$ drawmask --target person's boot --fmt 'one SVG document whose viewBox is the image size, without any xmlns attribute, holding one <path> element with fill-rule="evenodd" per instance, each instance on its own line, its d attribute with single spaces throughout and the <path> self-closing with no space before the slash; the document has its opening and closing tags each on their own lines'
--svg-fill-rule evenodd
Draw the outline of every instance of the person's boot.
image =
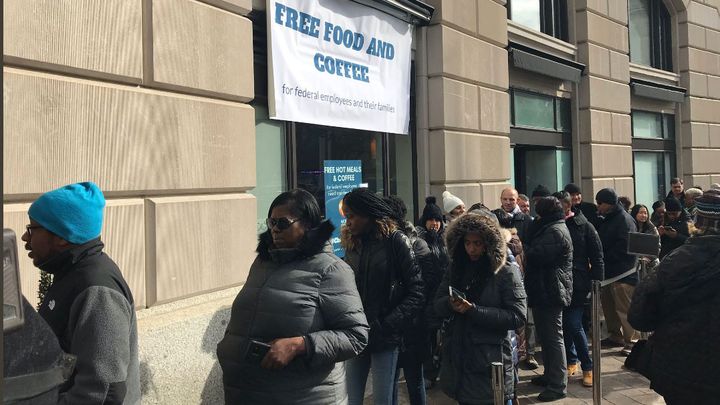
<svg viewBox="0 0 720 405">
<path fill-rule="evenodd" d="M 567 373 L 568 377 L 573 376 L 578 372 L 578 368 L 579 368 L 577 363 L 573 364 L 569 364 L 567 368 Z"/>
<path fill-rule="evenodd" d="M 535 358 L 533 354 L 528 354 L 525 360 L 525 365 L 528 370 L 534 370 L 538 368 L 539 364 Z"/>
<path fill-rule="evenodd" d="M 546 389 L 538 395 L 537 399 L 542 402 L 550 402 L 565 398 L 566 394 L 548 390 Z"/>
<path fill-rule="evenodd" d="M 592 371 L 583 371 L 583 374 L 582 385 L 586 387 L 592 387 L 593 385 L 593 375 Z"/>
</svg>

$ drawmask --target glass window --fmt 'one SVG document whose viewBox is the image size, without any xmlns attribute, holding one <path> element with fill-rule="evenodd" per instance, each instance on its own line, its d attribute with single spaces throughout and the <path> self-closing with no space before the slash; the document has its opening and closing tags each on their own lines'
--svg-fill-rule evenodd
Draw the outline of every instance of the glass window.
<svg viewBox="0 0 720 405">
<path fill-rule="evenodd" d="M 671 20 L 670 14 L 661 0 L 628 0 L 630 51 L 630 58 L 632 62 L 670 71 L 672 70 L 672 53 Z"/>
<path fill-rule="evenodd" d="M 670 153 L 662 152 L 634 152 L 635 188 L 635 194 L 636 202 L 643 204 L 649 207 L 656 201 L 663 199 L 666 195 L 668 191 L 665 186 L 669 184 L 671 178 L 672 156 Z"/>
<path fill-rule="evenodd" d="M 631 116 L 632 118 L 632 133 L 633 137 L 644 138 L 652 138 L 663 139 L 663 128 L 662 115 L 654 113 L 638 111 L 633 111 Z"/>
<path fill-rule="evenodd" d="M 514 92 L 514 111 L 515 125 L 524 127 L 539 128 L 551 130 L 555 129 L 553 97 L 534 93 Z"/>
<path fill-rule="evenodd" d="M 571 132 L 571 124 L 570 103 L 570 99 L 556 99 L 557 106 L 556 107 L 556 114 L 557 130 L 561 132 Z"/>
<path fill-rule="evenodd" d="M 384 194 L 382 133 L 300 123 L 295 123 L 297 149 L 296 154 L 298 187 L 305 189 L 312 193 L 320 203 L 321 213 L 325 211 L 324 160 L 362 160 L 362 183 L 366 184 L 368 188 L 380 194 Z"/>
<path fill-rule="evenodd" d="M 408 215 L 407 219 L 413 222 L 414 204 L 414 188 L 412 148 L 412 141 L 410 136 L 397 134 L 389 134 L 390 170 L 389 186 L 390 190 L 389 194 L 397 195 L 406 203 Z"/>
<path fill-rule="evenodd" d="M 256 125 L 256 187 L 249 192 L 257 198 L 257 229 L 258 233 L 265 231 L 265 221 L 270 204 L 278 194 L 288 189 L 286 167 L 286 147 L 285 126 L 283 122 L 270 120 L 267 107 L 254 104 Z"/>
<path fill-rule="evenodd" d="M 536 30 L 541 31 L 540 16 L 540 0 L 512 0 L 510 4 L 510 19 L 517 23 Z"/>
<path fill-rule="evenodd" d="M 562 189 L 564 185 L 572 182 L 572 151 L 564 149 L 548 148 L 524 146 L 513 148 L 513 158 L 514 174 L 513 183 L 521 192 L 529 196 L 532 191 L 539 185 L 543 185 L 553 192 Z"/>
</svg>

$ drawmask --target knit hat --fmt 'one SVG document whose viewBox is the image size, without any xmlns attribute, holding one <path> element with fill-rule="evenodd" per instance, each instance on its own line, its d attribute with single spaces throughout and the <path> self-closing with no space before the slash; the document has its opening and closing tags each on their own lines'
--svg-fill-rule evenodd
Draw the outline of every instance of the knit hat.
<svg viewBox="0 0 720 405">
<path fill-rule="evenodd" d="M 700 229 L 709 230 L 720 232 L 720 190 L 712 189 L 706 191 L 703 195 L 695 200 L 696 204 L 696 219 L 695 226 Z"/>
<path fill-rule="evenodd" d="M 667 197 L 665 201 L 665 205 L 666 211 L 671 212 L 679 212 L 683 210 L 682 206 L 680 202 L 677 198 L 673 197 Z"/>
<path fill-rule="evenodd" d="M 689 197 L 696 198 L 702 195 L 703 195 L 703 191 L 697 188 L 689 188 L 684 191 L 685 195 L 685 197 Z"/>
<path fill-rule="evenodd" d="M 540 184 L 532 191 L 531 198 L 542 197 L 547 197 L 551 195 L 551 194 L 548 188 L 543 185 Z"/>
<path fill-rule="evenodd" d="M 596 201 L 598 204 L 603 203 L 614 205 L 618 203 L 618 197 L 614 189 L 610 188 L 604 188 L 599 191 L 596 195 Z"/>
<path fill-rule="evenodd" d="M 344 196 L 343 201 L 344 206 L 350 208 L 353 212 L 362 216 L 375 219 L 390 218 L 395 219 L 396 215 L 395 213 L 382 198 L 366 188 L 356 188 Z"/>
<path fill-rule="evenodd" d="M 459 206 L 465 203 L 459 198 L 448 191 L 444 191 L 442 195 L 443 199 L 443 207 L 445 212 L 448 213 Z"/>
<path fill-rule="evenodd" d="M 422 216 L 420 220 L 420 224 L 424 226 L 427 220 L 434 219 L 440 221 L 444 220 L 443 219 L 442 211 L 436 203 L 436 196 L 429 196 L 425 198 L 426 205 L 423 211 Z"/>
<path fill-rule="evenodd" d="M 564 191 L 569 193 L 570 194 L 581 194 L 581 191 L 580 187 L 573 183 L 569 183 L 564 187 Z"/>
<path fill-rule="evenodd" d="M 73 244 L 82 244 L 100 236 L 103 222 L 103 209 L 105 205 L 105 199 L 102 192 L 97 185 L 91 182 L 82 182 L 68 185 L 46 193 L 40 196 L 30 207 L 28 214 L 30 218 L 52 233 Z"/>
<path fill-rule="evenodd" d="M 710 189 L 713 190 L 720 190 L 720 183 L 714 183 L 710 185 Z"/>
</svg>

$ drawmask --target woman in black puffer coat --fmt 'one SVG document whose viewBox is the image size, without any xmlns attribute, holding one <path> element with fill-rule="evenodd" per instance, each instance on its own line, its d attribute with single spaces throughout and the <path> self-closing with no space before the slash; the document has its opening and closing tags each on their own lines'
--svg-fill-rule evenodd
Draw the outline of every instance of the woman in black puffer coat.
<svg viewBox="0 0 720 405">
<path fill-rule="evenodd" d="M 571 237 L 565 222 L 565 216 L 561 203 L 553 196 L 540 198 L 536 204 L 537 216 L 529 228 L 525 251 L 526 267 L 525 284 L 529 305 L 533 310 L 536 330 L 541 344 L 544 363 L 544 375 L 533 379 L 534 384 L 547 387 L 538 397 L 541 402 L 550 401 L 566 397 L 567 379 L 567 367 L 562 326 L 562 309 L 570 305 L 572 296 L 572 276 L 573 246 Z"/>
<path fill-rule="evenodd" d="M 526 297 L 519 269 L 516 265 L 508 263 L 506 259 L 507 248 L 506 241 L 497 225 L 487 217 L 470 213 L 457 218 L 447 229 L 446 238 L 451 264 L 437 292 L 434 305 L 438 314 L 450 320 L 443 339 L 440 385 L 445 393 L 462 404 L 493 404 L 493 395 L 491 362 L 502 362 L 504 366 L 505 400 L 511 401 L 514 391 L 514 372 L 509 331 L 520 328 L 526 321 Z M 452 299 L 449 293 L 450 285 L 465 295 L 466 299 Z"/>
<path fill-rule="evenodd" d="M 347 401 L 344 360 L 357 356 L 367 346 L 369 329 L 351 268 L 334 254 L 328 241 L 334 228 L 328 221 L 321 222 L 320 210 L 314 196 L 303 190 L 293 190 L 280 194 L 271 205 L 268 215 L 268 230 L 260 235 L 257 257 L 251 267 L 247 281 L 233 303 L 230 320 L 224 337 L 218 345 L 217 354 L 222 369 L 226 404 L 335 404 Z M 252 341 L 270 345 L 267 350 Z"/>
</svg>

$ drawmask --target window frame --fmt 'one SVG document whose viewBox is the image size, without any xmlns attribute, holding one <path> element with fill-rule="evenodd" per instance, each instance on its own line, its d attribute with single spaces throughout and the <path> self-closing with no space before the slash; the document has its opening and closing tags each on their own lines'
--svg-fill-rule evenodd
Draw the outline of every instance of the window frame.
<svg viewBox="0 0 720 405">
<path fill-rule="evenodd" d="M 672 178 L 677 176 L 676 161 L 677 163 L 676 148 L 677 135 L 675 132 L 675 114 L 660 113 L 660 112 L 636 109 L 631 109 L 631 134 L 633 174 L 633 188 L 637 199 L 636 155 L 636 153 L 663 153 L 663 162 L 668 170 L 666 174 L 666 184 Z M 663 138 L 634 137 L 635 112 L 660 116 L 661 120 L 660 130 Z M 668 128 L 672 128 L 672 137 L 668 133 Z M 667 191 L 665 183 L 663 192 Z M 659 197 L 664 198 L 664 196 Z"/>
<path fill-rule="evenodd" d="M 648 22 L 649 20 L 650 44 L 650 67 L 657 69 L 673 72 L 673 37 L 672 33 L 673 17 L 663 0 L 637 0 L 647 2 L 649 11 Z M 628 28 L 633 23 L 630 12 L 630 0 L 628 3 Z M 632 48 L 630 45 L 630 58 L 632 63 L 639 63 L 632 60 Z M 630 40 L 630 29 L 628 29 L 628 35 Z"/>
<path fill-rule="evenodd" d="M 568 17 L 568 13 L 567 0 L 538 0 L 540 3 L 539 13 L 540 32 L 566 42 L 569 42 Z M 512 0 L 508 0 L 507 5 L 507 19 L 512 20 Z"/>
</svg>

